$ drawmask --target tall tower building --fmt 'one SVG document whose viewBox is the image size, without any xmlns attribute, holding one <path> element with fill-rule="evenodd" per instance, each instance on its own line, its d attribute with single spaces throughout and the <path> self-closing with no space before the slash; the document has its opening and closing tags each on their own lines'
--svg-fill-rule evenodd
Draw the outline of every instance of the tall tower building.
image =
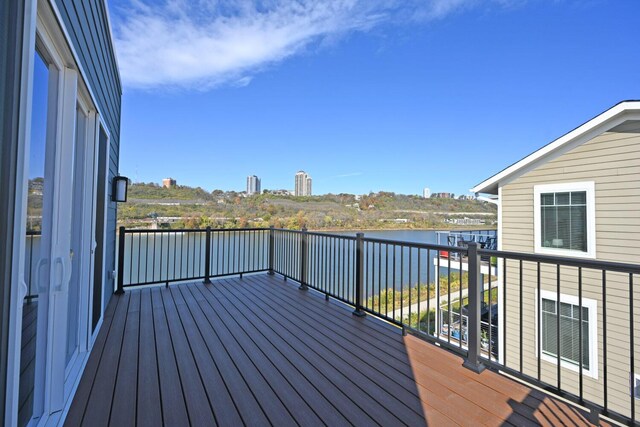
<svg viewBox="0 0 640 427">
<path fill-rule="evenodd" d="M 307 176 L 306 180 L 305 181 L 305 188 L 306 194 L 304 195 L 311 196 L 312 194 L 312 180 L 310 176 Z"/>
<path fill-rule="evenodd" d="M 308 196 L 312 195 L 312 179 L 308 174 L 303 171 L 298 171 L 295 176 L 295 187 L 294 196 Z"/>
<path fill-rule="evenodd" d="M 246 193 L 247 195 L 260 194 L 261 192 L 261 181 L 256 175 L 252 175 L 247 177 L 247 184 Z"/>
<path fill-rule="evenodd" d="M 423 190 L 423 198 L 430 198 L 431 196 L 431 192 L 430 188 L 426 188 L 426 186 Z"/>
</svg>

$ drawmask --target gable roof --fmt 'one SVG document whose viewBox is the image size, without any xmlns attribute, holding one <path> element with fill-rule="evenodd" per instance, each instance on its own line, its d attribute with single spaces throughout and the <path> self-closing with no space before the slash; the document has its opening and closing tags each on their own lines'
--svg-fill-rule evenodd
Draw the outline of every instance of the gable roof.
<svg viewBox="0 0 640 427">
<path fill-rule="evenodd" d="M 599 135 L 628 120 L 640 120 L 640 100 L 630 100 L 620 102 L 602 113 L 557 139 L 553 141 L 473 187 L 471 191 L 475 193 L 482 193 L 497 194 L 499 186 L 511 181 L 524 173 L 581 144 L 590 140 Z"/>
</svg>

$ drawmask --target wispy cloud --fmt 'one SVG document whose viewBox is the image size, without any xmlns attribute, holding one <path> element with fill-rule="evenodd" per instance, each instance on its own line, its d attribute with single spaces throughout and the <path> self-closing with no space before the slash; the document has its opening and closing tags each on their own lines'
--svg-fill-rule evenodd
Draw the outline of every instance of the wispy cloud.
<svg viewBox="0 0 640 427">
<path fill-rule="evenodd" d="M 264 68 L 308 49 L 313 43 L 336 38 L 353 31 L 367 31 L 382 23 L 391 22 L 441 19 L 459 10 L 486 4 L 485 0 L 231 0 L 123 0 L 113 8 L 115 41 L 123 80 L 126 86 L 136 88 L 176 87 L 205 90 L 223 84 L 242 86 L 249 84 L 254 75 Z M 490 0 L 489 3 L 503 5 L 514 0 Z"/>
</svg>

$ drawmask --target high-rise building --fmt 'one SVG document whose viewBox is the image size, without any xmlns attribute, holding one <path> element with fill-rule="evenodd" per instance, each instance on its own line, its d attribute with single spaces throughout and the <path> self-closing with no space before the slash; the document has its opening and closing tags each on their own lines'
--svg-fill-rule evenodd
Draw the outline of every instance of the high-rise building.
<svg viewBox="0 0 640 427">
<path fill-rule="evenodd" d="M 430 198 L 431 196 L 431 192 L 430 188 L 425 187 L 423 190 L 423 198 Z"/>
<path fill-rule="evenodd" d="M 303 171 L 298 171 L 295 176 L 295 190 L 294 192 L 295 196 L 308 196 L 312 195 L 312 179 L 307 173 Z"/>
<path fill-rule="evenodd" d="M 177 184 L 175 179 L 171 178 L 166 178 L 162 180 L 162 186 L 165 188 L 171 188 L 176 186 Z"/>
<path fill-rule="evenodd" d="M 305 188 L 307 197 L 312 195 L 312 181 L 311 177 L 307 176 L 305 183 Z"/>
<path fill-rule="evenodd" d="M 247 195 L 260 194 L 261 190 L 261 181 L 256 175 L 252 175 L 247 177 L 247 182 L 246 193 Z"/>
</svg>

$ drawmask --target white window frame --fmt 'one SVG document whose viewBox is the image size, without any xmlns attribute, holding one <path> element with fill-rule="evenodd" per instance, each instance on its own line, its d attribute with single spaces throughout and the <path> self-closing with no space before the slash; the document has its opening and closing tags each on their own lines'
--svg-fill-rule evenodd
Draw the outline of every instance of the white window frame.
<svg viewBox="0 0 640 427">
<path fill-rule="evenodd" d="M 596 237 L 595 214 L 595 182 L 590 181 L 588 182 L 579 182 L 538 185 L 534 186 L 534 247 L 535 253 L 560 256 L 566 256 L 596 259 Z M 541 234 L 541 195 L 546 193 L 569 192 L 577 192 L 582 191 L 586 192 L 587 251 L 573 250 L 569 249 L 542 247 Z"/>
<path fill-rule="evenodd" d="M 582 297 L 582 306 L 588 309 L 588 323 L 589 345 L 588 353 L 589 357 L 589 370 L 583 367 L 582 371 L 584 375 L 597 380 L 598 378 L 598 345 L 597 302 L 596 300 Z M 536 358 L 538 354 L 538 345 L 542 345 L 542 338 L 538 329 L 542 321 L 538 319 L 538 315 L 541 315 L 542 299 L 550 300 L 556 302 L 557 312 L 559 316 L 559 306 L 557 303 L 557 295 L 556 291 L 540 290 L 540 296 L 536 298 Z M 560 293 L 560 303 L 565 303 L 579 306 L 579 299 L 577 296 Z M 552 356 L 543 352 L 541 347 L 539 352 L 541 360 L 543 360 L 557 366 L 557 356 Z M 561 359 L 561 367 L 576 372 L 580 371 L 578 364 Z"/>
</svg>

